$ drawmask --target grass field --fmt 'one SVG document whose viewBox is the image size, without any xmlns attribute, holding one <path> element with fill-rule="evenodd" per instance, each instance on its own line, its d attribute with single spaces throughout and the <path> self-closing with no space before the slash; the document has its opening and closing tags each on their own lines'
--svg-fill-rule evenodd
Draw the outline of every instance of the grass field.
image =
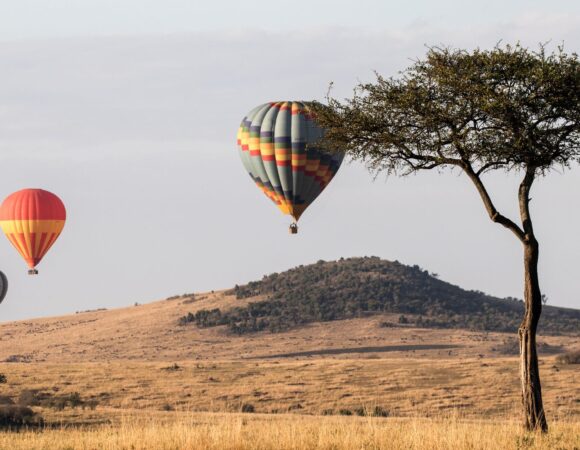
<svg viewBox="0 0 580 450">
<path fill-rule="evenodd" d="M 547 436 L 524 433 L 520 426 L 520 400 L 517 357 L 506 343 L 515 341 L 512 334 L 470 331 L 383 326 L 385 320 L 395 323 L 398 317 L 386 315 L 315 324 L 278 334 L 262 333 L 234 337 L 218 327 L 209 329 L 177 325 L 178 317 L 194 309 L 233 304 L 234 298 L 220 292 L 197 295 L 195 302 L 182 298 L 126 308 L 0 324 L 0 371 L 7 379 L 0 387 L 0 398 L 31 407 L 46 423 L 31 431 L 0 432 L 0 450 L 37 449 L 334 449 L 539 449 L 580 450 L 580 372 L 577 365 L 558 363 L 556 353 L 580 348 L 579 336 L 541 336 L 540 365 L 546 409 L 551 430 Z M 384 417 L 360 417 L 379 408 Z M 76 395 L 76 405 L 63 401 Z"/>
<path fill-rule="evenodd" d="M 399 450 L 407 449 L 426 450 L 453 449 L 469 450 L 528 449 L 573 450 L 580 448 L 580 423 L 552 422 L 550 434 L 524 433 L 518 423 L 509 420 L 497 421 L 475 421 L 451 417 L 436 419 L 393 419 L 280 415 L 207 413 L 187 414 L 172 412 L 149 415 L 147 419 L 137 415 L 121 417 L 119 424 L 84 429 L 66 428 L 47 430 L 39 432 L 0 433 L 0 449 L 13 450 L 47 449 L 160 450 L 212 449 L 219 450 L 265 449 L 294 450 L 322 449 L 335 450 L 386 449 Z"/>
<path fill-rule="evenodd" d="M 97 406 L 91 417 L 98 416 L 101 411 L 133 409 L 156 411 L 168 410 L 185 411 L 235 412 L 244 404 L 250 404 L 257 413 L 336 414 L 341 410 L 369 409 L 379 406 L 392 416 L 403 417 L 418 416 L 435 417 L 453 410 L 468 418 L 494 418 L 508 416 L 519 409 L 518 362 L 515 357 L 484 360 L 479 358 L 463 359 L 386 358 L 376 359 L 315 359 L 207 362 L 183 361 L 169 364 L 164 362 L 117 361 L 105 363 L 5 363 L 0 365 L 0 372 L 6 375 L 8 383 L 0 386 L 0 393 L 16 400 L 24 390 L 34 390 L 56 399 L 78 391 L 82 400 L 94 402 Z M 544 386 L 546 408 L 551 419 L 580 419 L 580 399 L 578 395 L 580 376 L 576 366 L 556 364 L 554 356 L 542 360 L 541 368 Z M 40 413 L 48 420 L 55 415 L 54 409 L 41 408 Z M 82 419 L 72 416 L 73 422 Z M 108 411 L 100 415 L 106 418 Z"/>
<path fill-rule="evenodd" d="M 290 353 L 316 353 L 340 350 L 349 352 L 349 358 L 389 356 L 394 358 L 409 357 L 445 358 L 490 357 L 504 356 L 498 349 L 506 341 L 515 339 L 515 333 L 503 333 L 476 331 L 380 326 L 384 321 L 397 325 L 399 314 L 386 314 L 361 318 L 311 324 L 281 333 L 262 333 L 237 336 L 228 335 L 223 327 L 199 328 L 193 324 L 178 326 L 178 319 L 187 313 L 205 309 L 220 308 L 224 310 L 256 300 L 260 297 L 241 300 L 221 292 L 197 294 L 192 304 L 188 298 L 179 298 L 112 310 L 100 310 L 64 316 L 0 323 L 0 361 L 56 363 L 103 362 L 122 360 L 153 361 L 180 361 L 189 360 L 204 361 L 262 359 Z M 580 336 L 544 336 L 538 337 L 541 343 L 550 344 L 553 348 L 580 349 Z M 354 354 L 352 349 L 390 347 L 395 351 L 360 351 Z M 327 354 L 328 358 L 344 359 L 344 353 Z M 541 357 L 545 347 L 540 346 Z"/>
</svg>

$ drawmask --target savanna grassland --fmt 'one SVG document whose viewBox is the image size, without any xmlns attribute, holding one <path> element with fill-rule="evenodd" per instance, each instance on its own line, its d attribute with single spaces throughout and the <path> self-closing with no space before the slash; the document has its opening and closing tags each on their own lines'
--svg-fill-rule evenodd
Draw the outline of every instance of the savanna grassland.
<svg viewBox="0 0 580 450">
<path fill-rule="evenodd" d="M 397 450 L 484 449 L 489 450 L 551 449 L 565 450 L 580 448 L 580 427 L 578 422 L 557 422 L 552 424 L 551 432 L 547 435 L 523 433 L 519 424 L 511 420 L 493 421 L 469 421 L 451 417 L 432 419 L 411 418 L 407 419 L 386 419 L 351 417 L 324 417 L 316 416 L 206 413 L 194 413 L 185 415 L 174 413 L 154 413 L 145 418 L 129 414 L 122 417 L 118 424 L 87 428 L 64 428 L 50 429 L 40 432 L 0 433 L 0 448 L 18 450 L 41 449 L 81 449 L 85 450 L 150 449 L 162 450 L 193 449 L 224 450 L 264 450 L 268 449 L 295 450 L 323 449 L 328 450 L 390 449 Z"/>
<path fill-rule="evenodd" d="M 560 355 L 580 349 L 579 333 L 547 334 L 539 337 L 540 364 L 546 408 L 552 428 L 547 436 L 523 433 L 519 425 L 519 388 L 517 350 L 513 333 L 488 330 L 417 326 L 417 315 L 410 311 L 402 322 L 400 312 L 374 311 L 339 320 L 313 321 L 274 332 L 234 332 L 230 323 L 202 326 L 180 320 L 185 316 L 213 310 L 243 312 L 255 302 L 272 301 L 271 293 L 253 284 L 250 294 L 245 286 L 229 291 L 187 294 L 152 303 L 111 310 L 96 310 L 65 316 L 0 324 L 0 372 L 6 379 L 0 386 L 0 403 L 28 406 L 36 414 L 27 431 L 0 433 L 0 449 L 60 448 L 101 449 L 271 449 L 360 449 L 423 449 L 464 448 L 469 449 L 580 448 L 580 371 L 577 364 L 567 364 Z M 437 318 L 442 321 L 445 310 L 437 307 Z M 268 308 L 269 318 L 281 312 Z"/>
</svg>

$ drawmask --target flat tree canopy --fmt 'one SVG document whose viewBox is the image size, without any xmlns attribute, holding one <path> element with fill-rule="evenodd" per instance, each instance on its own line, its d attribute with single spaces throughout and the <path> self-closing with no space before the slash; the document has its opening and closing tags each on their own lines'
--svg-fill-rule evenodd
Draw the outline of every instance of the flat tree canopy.
<svg viewBox="0 0 580 450">
<path fill-rule="evenodd" d="M 318 121 L 326 128 L 325 143 L 346 150 L 351 157 L 363 159 L 373 168 L 404 174 L 445 165 L 472 166 L 477 175 L 496 168 L 517 169 L 533 166 L 541 174 L 557 165 L 567 166 L 580 158 L 580 74 L 577 54 L 567 55 L 561 47 L 557 53 L 547 54 L 542 46 L 537 53 L 517 45 L 470 52 L 445 48 L 430 48 L 425 60 L 417 61 L 397 78 L 387 78 L 377 75 L 377 82 L 358 85 L 352 98 L 342 103 L 329 97 L 329 106 L 315 104 Z"/>
<path fill-rule="evenodd" d="M 327 106 L 316 102 L 313 106 L 319 123 L 326 131 L 321 147 L 342 149 L 353 158 L 366 162 L 371 170 L 403 175 L 436 168 L 456 167 L 462 170 L 473 183 L 491 220 L 509 229 L 524 246 L 524 295 L 526 307 L 525 315 L 518 331 L 520 339 L 522 394 L 526 428 L 548 430 L 542 402 L 535 336 L 542 305 L 537 269 L 540 248 L 532 226 L 529 194 L 535 179 L 557 167 L 569 168 L 580 160 L 580 66 L 577 54 L 568 55 L 561 46 L 555 52 L 547 53 L 543 45 L 533 51 L 518 45 L 471 51 L 435 47 L 429 49 L 425 59 L 417 61 L 397 77 L 385 78 L 377 74 L 376 82 L 361 84 L 355 89 L 353 97 L 342 102 L 329 97 Z M 517 171 L 523 174 L 517 194 L 520 212 L 520 220 L 509 218 L 498 211 L 483 182 L 482 175 L 491 170 Z"/>
</svg>

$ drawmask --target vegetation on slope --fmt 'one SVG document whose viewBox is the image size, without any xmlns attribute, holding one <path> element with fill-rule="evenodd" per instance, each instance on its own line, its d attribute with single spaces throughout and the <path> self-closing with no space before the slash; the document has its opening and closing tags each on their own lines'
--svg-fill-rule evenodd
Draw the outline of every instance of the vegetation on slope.
<svg viewBox="0 0 580 450">
<path fill-rule="evenodd" d="M 310 323 L 361 317 L 371 314 L 401 313 L 400 322 L 426 327 L 457 328 L 496 331 L 516 331 L 524 311 L 522 300 L 513 298 L 501 299 L 489 296 L 479 291 L 467 291 L 444 281 L 417 266 L 407 266 L 397 262 L 384 261 L 377 257 L 342 259 L 335 262 L 319 261 L 315 264 L 297 267 L 288 271 L 265 276 L 262 280 L 235 287 L 229 293 L 241 299 L 262 295 L 265 299 L 224 311 L 217 309 L 205 309 L 181 317 L 179 321 L 182 325 L 194 322 L 200 327 L 210 327 L 226 325 L 231 332 L 238 334 L 266 330 L 278 332 Z M 551 334 L 576 334 L 580 329 L 580 310 L 546 306 L 544 310 L 540 326 L 540 332 Z"/>
</svg>

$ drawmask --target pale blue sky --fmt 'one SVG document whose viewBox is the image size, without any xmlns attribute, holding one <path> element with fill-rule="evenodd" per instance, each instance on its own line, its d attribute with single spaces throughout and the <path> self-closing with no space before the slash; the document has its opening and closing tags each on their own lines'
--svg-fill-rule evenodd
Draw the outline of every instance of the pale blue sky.
<svg viewBox="0 0 580 450">
<path fill-rule="evenodd" d="M 357 80 L 371 80 L 375 69 L 384 75 L 394 74 L 425 53 L 425 44 L 491 47 L 500 40 L 534 46 L 539 42 L 564 43 L 570 52 L 580 48 L 580 14 L 575 1 L 457 2 L 402 2 L 393 6 L 386 2 L 358 1 L 356 9 L 345 2 L 206 2 L 203 7 L 184 1 L 24 1 L 0 2 L 0 198 L 23 187 L 42 187 L 57 193 L 66 203 L 69 218 L 62 236 L 39 267 L 39 277 L 27 277 L 25 265 L 5 238 L 0 237 L 0 267 L 10 279 L 8 298 L 0 306 L 0 321 L 145 302 L 185 292 L 224 288 L 298 265 L 340 257 L 374 255 L 423 267 L 458 285 L 502 296 L 522 297 L 521 247 L 507 231 L 489 221 L 472 186 L 461 175 L 428 173 L 405 179 L 374 180 L 359 164 L 344 164 L 334 181 L 302 218 L 298 236 L 287 235 L 288 220 L 253 186 L 236 154 L 235 135 L 240 119 L 256 105 L 269 100 L 322 98 L 333 80 L 337 97 L 348 95 Z M 542 285 L 552 304 L 578 307 L 580 208 L 575 208 L 580 194 L 580 168 L 551 176 L 534 186 L 532 207 L 540 240 Z M 501 209 L 514 218 L 517 179 L 498 176 L 488 179 Z"/>
</svg>

